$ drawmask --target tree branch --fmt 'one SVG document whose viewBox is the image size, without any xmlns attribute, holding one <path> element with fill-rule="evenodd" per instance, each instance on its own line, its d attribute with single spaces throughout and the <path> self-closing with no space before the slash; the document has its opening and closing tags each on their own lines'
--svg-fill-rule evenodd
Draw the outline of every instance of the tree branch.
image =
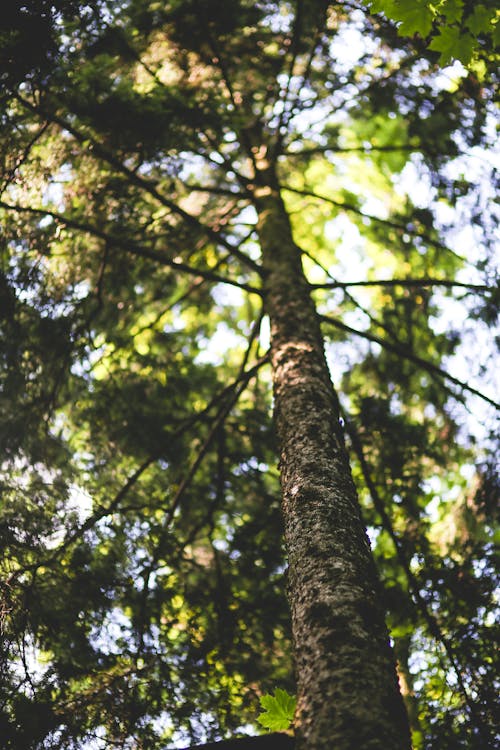
<svg viewBox="0 0 500 750">
<path fill-rule="evenodd" d="M 417 278 L 404 278 L 402 279 L 390 279 L 355 281 L 336 281 L 317 284 L 310 284 L 311 289 L 329 289 L 355 287 L 361 287 L 384 286 L 391 287 L 398 286 L 411 288 L 416 287 L 441 286 L 447 288 L 459 287 L 476 291 L 491 291 L 493 288 L 487 285 L 465 283 L 452 280 L 429 278 L 415 279 Z"/>
<path fill-rule="evenodd" d="M 286 84 L 285 88 L 280 90 L 278 101 L 281 101 L 282 109 L 279 115 L 279 121 L 276 129 L 277 143 L 281 143 L 281 135 L 282 129 L 289 120 L 293 109 L 293 105 L 287 113 L 287 106 L 289 102 L 289 98 L 292 78 L 298 53 L 299 40 L 301 32 L 303 8 L 303 4 L 302 0 L 296 0 L 296 8 L 294 18 L 291 38 L 288 37 L 291 55 L 288 68 Z"/>
<path fill-rule="evenodd" d="M 41 115 L 73 135 L 76 141 L 81 144 L 91 142 L 87 148 L 91 154 L 106 162 L 118 172 L 126 176 L 130 183 L 145 191 L 160 203 L 182 219 L 190 226 L 202 232 L 214 243 L 222 246 L 241 261 L 245 265 L 261 275 L 262 271 L 259 265 L 209 226 L 205 225 L 197 218 L 160 193 L 155 183 L 141 176 L 127 167 L 104 147 L 104 146 L 88 133 L 81 133 L 67 121 L 53 113 L 46 112 L 41 108 L 37 107 L 22 97 L 18 95 L 20 103 L 34 113 Z"/>
<path fill-rule="evenodd" d="M 128 478 L 125 483 L 106 506 L 102 506 L 79 526 L 71 531 L 49 557 L 31 564 L 15 569 L 4 585 L 9 586 L 25 572 L 32 571 L 34 575 L 40 567 L 48 567 L 58 559 L 68 548 L 101 520 L 116 511 L 120 504 L 148 468 L 161 457 L 161 450 L 145 458 L 140 465 Z M 178 439 L 183 433 L 205 417 L 218 403 L 223 402 L 219 408 L 214 423 L 220 424 L 219 415 L 225 413 L 229 402 L 231 408 L 249 381 L 268 360 L 268 353 L 259 359 L 250 369 L 245 370 L 243 366 L 235 379 L 212 398 L 208 405 L 202 410 L 193 415 L 183 422 L 169 437 L 170 442 Z M 180 499 L 180 487 L 176 494 L 177 506 Z M 246 353 L 243 362 L 247 361 L 248 353 Z M 233 391 L 237 393 L 237 396 L 231 395 Z M 183 482 L 184 486 L 185 491 L 187 483 Z M 229 396 L 229 401 L 224 400 Z"/>
<path fill-rule="evenodd" d="M 131 241 L 110 235 L 97 227 L 85 222 L 76 221 L 59 213 L 45 208 L 41 209 L 11 204 L 0 199 L 0 207 L 10 211 L 21 213 L 27 213 L 42 217 L 49 216 L 63 226 L 87 233 L 104 241 L 112 246 L 118 247 L 131 254 L 151 260 L 160 264 L 196 277 L 219 283 L 228 284 L 243 289 L 248 292 L 262 296 L 262 291 L 256 287 L 220 275 L 209 269 L 194 268 L 185 263 L 174 260 L 160 251 L 144 248 Z M 231 250 L 228 254 L 233 254 Z"/>
<path fill-rule="evenodd" d="M 355 307 L 368 317 L 372 324 L 382 329 L 390 336 L 397 341 L 397 337 L 392 328 L 378 319 L 367 309 L 362 305 L 359 302 L 355 297 L 346 290 L 344 291 L 345 297 L 352 302 Z M 314 262 L 329 278 L 333 279 L 333 277 L 325 266 L 308 251 L 302 249 L 302 252 Z M 335 285 L 335 280 L 331 282 Z M 315 288 L 312 284 L 311 288 Z"/>
<path fill-rule="evenodd" d="M 214 186 L 206 185 L 197 185 L 185 182 L 183 182 L 184 187 L 191 191 L 203 192 L 211 194 L 232 197 L 237 199 L 241 199 L 248 200 L 248 196 L 238 191 L 232 190 L 228 188 L 223 188 Z"/>
<path fill-rule="evenodd" d="M 285 151 L 282 153 L 288 157 L 299 158 L 303 156 L 308 156 L 316 154 L 322 154 L 330 151 L 336 153 L 364 153 L 369 154 L 373 152 L 422 151 L 421 145 L 401 144 L 378 146 L 370 145 L 366 146 L 348 147 L 343 148 L 331 144 L 322 146 L 318 146 L 302 149 L 299 151 Z"/>
<path fill-rule="evenodd" d="M 259 359 L 255 365 L 246 372 L 245 368 L 254 342 L 259 331 L 263 315 L 262 310 L 259 318 L 255 321 L 241 365 L 238 375 L 231 387 L 224 390 L 231 397 L 225 402 L 220 394 L 218 401 L 222 400 L 209 432 L 179 485 L 174 497 L 166 513 L 154 553 L 143 573 L 144 584 L 141 599 L 141 610 L 145 612 L 146 605 L 149 588 L 150 577 L 158 563 L 162 552 L 164 542 L 171 523 L 179 507 L 185 492 L 190 485 L 197 471 L 208 451 L 214 439 L 218 434 L 231 410 L 236 403 L 249 381 L 260 368 L 268 359 L 268 353 Z M 144 635 L 144 623 L 145 619 L 143 616 L 143 624 L 140 629 L 140 641 L 142 646 Z M 209 508 L 209 518 L 212 513 Z M 220 498 L 216 497 L 216 502 Z"/>
<path fill-rule="evenodd" d="M 168 527 L 180 503 L 182 496 L 189 485 L 208 450 L 212 441 L 249 381 L 253 376 L 268 359 L 267 353 L 257 361 L 255 365 L 246 372 L 245 368 L 254 342 L 259 331 L 263 315 L 262 312 L 252 329 L 236 381 L 233 392 L 227 402 L 221 406 L 208 435 L 201 447 L 195 459 L 181 482 L 167 514 L 164 526 Z"/>
<path fill-rule="evenodd" d="M 45 122 L 29 141 L 26 145 L 17 161 L 11 168 L 7 170 L 0 192 L 3 192 L 12 181 L 13 180 L 18 169 L 25 163 L 29 156 L 32 148 L 48 128 L 49 123 Z"/>
<path fill-rule="evenodd" d="M 388 350 L 416 364 L 420 367 L 432 374 L 438 375 L 443 379 L 448 380 L 456 385 L 460 388 L 469 392 L 477 396 L 499 410 L 500 404 L 466 383 L 454 377 L 436 365 L 418 356 L 402 345 L 393 343 L 379 337 L 367 331 L 361 331 L 353 328 L 347 325 L 338 319 L 325 315 L 319 315 L 321 320 L 349 333 L 359 336 L 379 345 Z"/>
<path fill-rule="evenodd" d="M 431 237 L 425 233 L 416 233 L 409 229 L 407 225 L 403 223 L 381 218 L 371 214 L 368 214 L 353 204 L 343 201 L 336 200 L 309 190 L 294 188 L 288 185 L 281 184 L 281 188 L 290 192 L 323 201 L 338 208 L 355 213 L 363 218 L 403 231 L 411 236 L 418 237 L 427 243 L 436 247 L 447 251 L 461 260 L 466 260 L 442 242 Z"/>
<path fill-rule="evenodd" d="M 411 568 L 410 563 L 402 543 L 395 531 L 389 514 L 373 480 L 369 465 L 364 453 L 362 442 L 353 423 L 342 410 L 346 431 L 360 463 L 361 471 L 375 508 L 381 519 L 382 525 L 389 535 L 393 543 L 398 560 L 406 576 L 410 593 L 427 626 L 432 637 L 442 644 L 451 666 L 456 676 L 460 691 L 473 719 L 479 728 L 483 729 L 483 724 L 463 679 L 462 672 L 455 657 L 454 648 L 443 633 L 436 617 L 429 609 L 427 603 L 421 593 L 419 583 Z"/>
</svg>

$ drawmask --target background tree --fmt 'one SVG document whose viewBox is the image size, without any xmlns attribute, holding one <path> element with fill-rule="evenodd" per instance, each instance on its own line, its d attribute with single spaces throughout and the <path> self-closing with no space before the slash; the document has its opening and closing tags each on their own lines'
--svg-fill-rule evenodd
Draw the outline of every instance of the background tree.
<svg viewBox="0 0 500 750">
<path fill-rule="evenodd" d="M 342 462 L 341 429 L 319 354 L 311 369 L 300 352 L 325 349 L 340 396 L 341 419 L 384 592 L 366 605 L 386 609 L 416 748 L 489 747 L 494 699 L 493 534 L 496 481 L 491 459 L 493 392 L 488 380 L 488 330 L 495 318 L 490 162 L 491 89 L 474 75 L 442 72 L 417 41 L 398 38 L 393 25 L 349 3 L 133 3 L 29 3 L 7 15 L 2 35 L 2 384 L 2 502 L 3 590 L 2 727 L 6 747 L 146 747 L 217 738 L 255 724 L 259 696 L 277 684 L 294 691 L 275 436 L 270 420 L 271 360 L 275 383 L 288 543 L 297 529 L 286 470 L 304 456 L 312 477 L 328 488 L 325 456 L 308 454 L 302 439 L 319 440 Z M 316 668 L 329 698 L 314 747 L 349 746 L 348 713 L 357 718 L 377 698 L 366 681 L 378 668 L 377 655 L 365 654 L 360 632 L 336 601 L 307 611 L 318 624 L 296 636 L 299 696 L 307 676 L 307 649 L 317 634 L 336 633 L 322 648 L 332 655 L 350 647 L 356 669 L 335 680 L 330 665 Z M 304 560 L 317 560 L 316 575 L 335 581 L 330 558 L 322 559 L 319 528 L 300 535 L 307 548 L 289 547 L 292 610 L 301 606 L 295 573 Z M 404 731 L 380 712 L 372 747 L 405 746 Z M 317 378 L 317 404 L 289 399 L 304 373 Z M 360 557 L 359 545 L 338 520 L 331 530 Z M 305 349 L 286 350 L 300 333 Z M 268 315 L 273 323 L 271 358 L 268 353 Z"/>
</svg>

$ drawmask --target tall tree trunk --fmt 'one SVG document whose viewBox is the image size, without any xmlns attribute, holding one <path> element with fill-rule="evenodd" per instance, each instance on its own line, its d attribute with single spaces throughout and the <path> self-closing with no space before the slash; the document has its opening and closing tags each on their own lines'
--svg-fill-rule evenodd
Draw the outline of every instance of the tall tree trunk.
<svg viewBox="0 0 500 750">
<path fill-rule="evenodd" d="M 407 750 L 410 746 L 408 721 L 399 689 L 379 594 L 376 571 L 361 516 L 339 421 L 338 402 L 328 370 L 319 323 L 302 267 L 300 251 L 293 240 L 290 224 L 271 165 L 266 162 L 256 177 L 255 200 L 265 276 L 265 302 L 271 325 L 271 351 L 275 405 L 275 420 L 279 442 L 283 513 L 289 565 L 288 592 L 291 609 L 298 690 L 297 725 L 297 750 Z"/>
</svg>

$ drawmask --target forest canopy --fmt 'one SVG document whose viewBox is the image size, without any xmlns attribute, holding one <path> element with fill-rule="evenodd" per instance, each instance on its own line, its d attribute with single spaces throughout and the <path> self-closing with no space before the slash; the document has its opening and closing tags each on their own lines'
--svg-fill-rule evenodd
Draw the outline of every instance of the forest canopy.
<svg viewBox="0 0 500 750">
<path fill-rule="evenodd" d="M 1 592 L 0 731 L 5 748 L 140 748 L 156 750 L 259 732 L 260 698 L 278 688 L 295 694 L 301 644 L 290 622 L 294 601 L 287 503 L 280 502 L 287 468 L 281 447 L 285 411 L 272 418 L 280 384 L 274 351 L 278 318 L 287 328 L 286 295 L 272 297 L 273 260 L 293 235 L 297 283 L 317 323 L 335 391 L 335 441 L 345 445 L 381 585 L 377 600 L 386 617 L 415 750 L 483 750 L 494 746 L 496 608 L 494 540 L 498 499 L 495 351 L 499 296 L 495 183 L 495 25 L 490 3 L 444 3 L 426 31 L 391 12 L 410 3 L 300 1 L 93 0 L 8 3 L 0 30 L 0 220 Z M 455 34 L 466 34 L 471 54 L 444 49 L 447 18 Z M 283 208 L 279 220 L 265 213 L 269 195 Z M 296 319 L 290 316 L 287 336 L 294 341 Z M 348 700 L 371 702 L 369 691 Z"/>
</svg>

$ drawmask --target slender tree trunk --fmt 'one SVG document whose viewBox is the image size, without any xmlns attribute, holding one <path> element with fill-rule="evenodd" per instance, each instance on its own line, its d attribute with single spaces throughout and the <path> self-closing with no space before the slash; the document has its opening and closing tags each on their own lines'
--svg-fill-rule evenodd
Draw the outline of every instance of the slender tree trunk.
<svg viewBox="0 0 500 750">
<path fill-rule="evenodd" d="M 254 193 L 265 278 L 265 302 L 271 325 L 271 350 L 275 405 L 275 421 L 279 440 L 283 513 L 289 565 L 288 590 L 292 619 L 298 689 L 297 726 L 297 750 L 407 750 L 410 746 L 408 723 L 396 676 L 395 666 L 379 597 L 377 577 L 354 486 L 339 421 L 338 403 L 328 370 L 318 318 L 302 268 L 300 251 L 293 241 L 290 224 L 271 166 L 264 162 Z"/>
<path fill-rule="evenodd" d="M 394 640 L 394 650 L 397 660 L 397 668 L 402 695 L 407 709 L 410 727 L 412 734 L 414 734 L 422 736 L 422 729 L 419 719 L 419 707 L 414 688 L 414 676 L 410 671 L 409 667 L 410 647 L 410 636 L 404 636 Z"/>
</svg>

